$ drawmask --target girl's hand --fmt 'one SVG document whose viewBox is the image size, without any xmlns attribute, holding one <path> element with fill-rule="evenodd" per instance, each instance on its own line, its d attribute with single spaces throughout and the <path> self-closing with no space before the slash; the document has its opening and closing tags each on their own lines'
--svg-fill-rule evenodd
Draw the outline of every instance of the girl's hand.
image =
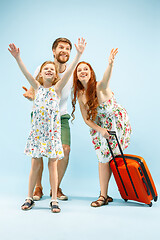
<svg viewBox="0 0 160 240">
<path fill-rule="evenodd" d="M 113 48 L 110 53 L 109 60 L 109 64 L 112 64 L 114 61 L 114 59 L 117 53 L 118 53 L 118 49 L 117 47 L 114 51 L 114 48 Z"/>
<path fill-rule="evenodd" d="M 104 138 L 109 139 L 110 135 L 107 130 L 108 129 L 102 128 L 101 128 L 100 132 L 101 134 Z"/>
<path fill-rule="evenodd" d="M 82 54 L 85 48 L 87 43 L 86 44 L 85 39 L 81 38 L 82 39 L 78 38 L 78 45 L 74 44 L 78 53 Z"/>
<path fill-rule="evenodd" d="M 17 59 L 20 55 L 20 51 L 19 48 L 16 47 L 15 44 L 9 44 L 10 49 L 9 47 L 8 49 L 12 55 L 13 57 Z"/>
</svg>

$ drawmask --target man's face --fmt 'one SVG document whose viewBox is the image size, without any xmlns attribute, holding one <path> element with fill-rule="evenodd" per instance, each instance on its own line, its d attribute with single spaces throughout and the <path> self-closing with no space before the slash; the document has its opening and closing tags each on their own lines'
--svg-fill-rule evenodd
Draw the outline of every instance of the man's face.
<svg viewBox="0 0 160 240">
<path fill-rule="evenodd" d="M 68 43 L 64 42 L 59 42 L 56 48 L 57 49 L 53 49 L 53 53 L 56 60 L 57 59 L 58 62 L 64 64 L 62 63 L 66 63 L 69 59 L 71 50 L 70 48 L 70 45 Z"/>
</svg>

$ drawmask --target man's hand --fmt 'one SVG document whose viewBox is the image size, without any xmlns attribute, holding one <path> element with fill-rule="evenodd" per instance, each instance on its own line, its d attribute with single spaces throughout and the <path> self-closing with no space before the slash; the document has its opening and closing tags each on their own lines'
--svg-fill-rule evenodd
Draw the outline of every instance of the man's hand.
<svg viewBox="0 0 160 240">
<path fill-rule="evenodd" d="M 74 44 L 78 53 L 82 54 L 85 49 L 87 42 L 86 44 L 85 39 L 81 38 L 82 39 L 78 38 L 78 45 Z"/>
<path fill-rule="evenodd" d="M 31 101 L 35 100 L 34 99 L 34 95 L 32 91 L 29 89 L 29 91 L 26 87 L 22 86 L 22 88 L 26 91 L 23 95 L 24 97 Z"/>
</svg>

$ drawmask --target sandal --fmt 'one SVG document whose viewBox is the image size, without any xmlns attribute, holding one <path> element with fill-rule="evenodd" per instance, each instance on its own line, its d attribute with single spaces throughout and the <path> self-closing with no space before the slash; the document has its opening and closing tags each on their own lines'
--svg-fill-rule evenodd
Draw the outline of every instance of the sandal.
<svg viewBox="0 0 160 240">
<path fill-rule="evenodd" d="M 53 199 L 53 201 L 52 199 L 50 203 L 51 211 L 54 213 L 59 213 L 61 210 L 59 206 L 57 205 L 58 204 L 58 202 L 57 200 Z M 57 203 L 57 204 L 54 204 L 52 203 L 55 202 Z M 58 211 L 57 212 L 57 210 L 58 210 Z"/>
<path fill-rule="evenodd" d="M 113 202 L 113 198 L 107 195 L 107 198 L 108 202 Z M 101 196 L 101 192 L 100 191 L 100 195 L 99 198 Z"/>
<path fill-rule="evenodd" d="M 113 202 L 113 198 L 107 195 L 107 198 L 108 202 Z"/>
<path fill-rule="evenodd" d="M 92 202 L 91 205 L 93 207 L 99 207 L 104 205 L 108 205 L 108 198 L 103 197 L 105 196 L 100 195 L 98 200 Z M 101 198 L 103 199 L 100 199 Z"/>
<path fill-rule="evenodd" d="M 25 200 L 25 202 L 21 207 L 22 210 L 30 210 L 35 204 L 32 198 L 31 197 L 27 197 Z M 29 200 L 31 201 L 26 201 Z M 27 208 L 22 208 L 25 207 Z"/>
</svg>

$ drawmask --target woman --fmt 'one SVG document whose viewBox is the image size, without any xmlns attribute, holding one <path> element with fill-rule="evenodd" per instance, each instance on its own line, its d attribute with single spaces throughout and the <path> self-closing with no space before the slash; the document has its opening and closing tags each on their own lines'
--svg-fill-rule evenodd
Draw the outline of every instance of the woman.
<svg viewBox="0 0 160 240">
<path fill-rule="evenodd" d="M 116 131 L 119 140 L 121 144 L 123 150 L 128 147 L 131 133 L 131 128 L 126 110 L 116 102 L 115 98 L 113 93 L 109 87 L 109 83 L 112 71 L 114 59 L 118 51 L 117 47 L 116 49 L 112 49 L 109 58 L 109 64 L 105 72 L 102 80 L 98 82 L 96 80 L 95 74 L 90 64 L 84 62 L 80 62 L 77 66 L 74 72 L 73 87 L 73 97 L 72 104 L 73 108 L 72 115 L 74 121 L 74 115 L 76 100 L 77 98 L 79 103 L 81 112 L 84 120 L 87 125 L 91 128 L 90 133 L 92 140 L 99 162 L 99 177 L 101 193 L 97 201 L 92 202 L 91 205 L 93 207 L 98 207 L 103 205 L 107 205 L 109 201 L 110 202 L 114 200 L 107 196 L 108 189 L 108 185 L 111 175 L 111 170 L 109 164 L 109 162 L 112 158 L 111 154 L 109 150 L 106 138 L 109 139 L 112 148 L 115 155 L 119 155 L 119 152 L 116 141 L 109 135 L 108 131 L 112 130 Z"/>
</svg>

